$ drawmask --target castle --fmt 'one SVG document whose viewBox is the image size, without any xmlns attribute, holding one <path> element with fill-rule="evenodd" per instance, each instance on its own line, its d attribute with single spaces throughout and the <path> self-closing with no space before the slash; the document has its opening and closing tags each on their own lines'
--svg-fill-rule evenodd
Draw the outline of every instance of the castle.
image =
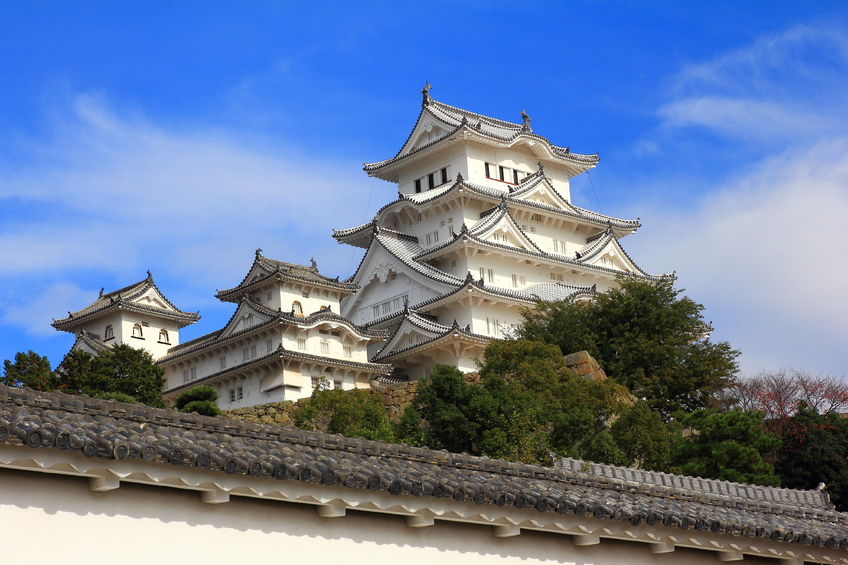
<svg viewBox="0 0 848 565">
<path fill-rule="evenodd" d="M 167 398 L 200 383 L 216 387 L 221 407 L 232 408 L 307 397 L 315 387 L 366 388 L 376 379 L 393 381 L 422 378 L 436 364 L 448 364 L 472 372 L 490 340 L 505 336 L 521 319 L 521 312 L 541 300 L 579 299 L 614 287 L 621 274 L 654 281 L 661 277 L 644 272 L 623 249 L 619 240 L 640 228 L 639 220 L 614 218 L 571 204 L 570 179 L 597 166 L 599 156 L 575 153 L 532 131 L 530 115 L 522 111 L 522 123 L 508 122 L 447 105 L 431 98 L 429 82 L 423 89 L 421 109 L 414 127 L 395 156 L 363 167 L 369 176 L 397 184 L 398 198 L 379 209 L 371 223 L 332 232 L 337 242 L 367 249 L 353 276 L 343 281 L 320 274 L 316 265 L 302 266 L 267 258 L 258 249 L 251 267 L 238 286 L 216 293 L 216 298 L 238 305 L 224 328 L 181 344 L 178 331 L 200 317 L 180 310 L 168 300 L 149 275 L 144 281 L 99 296 L 94 303 L 53 323 L 54 328 L 76 334 L 74 347 L 96 353 L 113 344 L 125 343 L 148 350 L 165 371 Z"/>
</svg>

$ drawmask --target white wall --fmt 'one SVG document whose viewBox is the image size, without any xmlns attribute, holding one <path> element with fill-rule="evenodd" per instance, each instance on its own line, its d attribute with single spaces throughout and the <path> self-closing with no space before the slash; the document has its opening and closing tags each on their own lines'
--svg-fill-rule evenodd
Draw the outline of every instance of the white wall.
<svg viewBox="0 0 848 565">
<path fill-rule="evenodd" d="M 198 493 L 175 489 L 124 484 L 119 489 L 101 493 L 91 492 L 85 479 L 20 471 L 0 470 L 0 514 L 5 538 L 16 542 L 4 544 L 3 563 L 9 565 L 60 563 L 84 563 L 88 565 L 125 565 L 176 564 L 233 565 L 257 556 L 275 556 L 286 563 L 347 564 L 401 563 L 405 565 L 474 564 L 570 564 L 574 565 L 667 564 L 715 565 L 719 561 L 714 553 L 680 549 L 670 554 L 652 555 L 647 544 L 607 541 L 595 546 L 576 547 L 566 535 L 526 532 L 512 538 L 495 538 L 491 527 L 437 521 L 433 527 L 407 528 L 402 517 L 350 511 L 344 518 L 319 518 L 313 506 L 234 497 L 225 504 L 203 504 Z M 775 562 L 748 557 L 745 562 L 764 564 Z"/>
</svg>

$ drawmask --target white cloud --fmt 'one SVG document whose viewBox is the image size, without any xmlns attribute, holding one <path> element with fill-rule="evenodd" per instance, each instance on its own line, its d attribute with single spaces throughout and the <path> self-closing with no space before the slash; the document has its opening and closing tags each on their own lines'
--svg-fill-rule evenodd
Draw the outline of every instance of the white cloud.
<svg viewBox="0 0 848 565">
<path fill-rule="evenodd" d="M 166 127 L 137 116 L 119 116 L 94 96 L 79 96 L 70 119 L 55 130 L 55 137 L 38 144 L 40 149 L 26 166 L 0 172 L 0 203 L 23 202 L 36 213 L 7 222 L 0 230 L 0 276 L 91 266 L 163 265 L 179 272 L 183 264 L 197 265 L 193 258 L 201 246 L 207 249 L 205 257 L 214 272 L 218 246 L 231 253 L 276 244 L 278 253 L 286 254 L 314 246 L 309 241 L 320 239 L 330 247 L 330 229 L 365 221 L 363 206 L 350 206 L 351 193 L 359 203 L 374 188 L 361 172 L 359 163 L 304 156 L 297 150 L 232 132 Z"/>
<path fill-rule="evenodd" d="M 9 297 L 4 300 L 0 300 L 0 306 L 3 306 L 3 313 L 0 317 L 0 322 L 22 327 L 29 333 L 40 336 L 53 336 L 57 332 L 49 325 L 52 319 L 62 317 L 68 309 L 74 305 L 82 305 L 90 303 L 97 297 L 98 291 L 84 289 L 72 283 L 56 283 L 36 288 L 29 286 L 26 295 L 13 299 Z"/>
</svg>

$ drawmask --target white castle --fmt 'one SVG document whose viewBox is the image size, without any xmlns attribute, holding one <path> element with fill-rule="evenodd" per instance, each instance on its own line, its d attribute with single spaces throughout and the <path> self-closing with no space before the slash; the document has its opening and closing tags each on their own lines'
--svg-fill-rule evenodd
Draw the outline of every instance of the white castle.
<svg viewBox="0 0 848 565">
<path fill-rule="evenodd" d="M 520 322 L 522 309 L 534 307 L 536 301 L 583 297 L 614 287 L 620 274 L 654 281 L 660 277 L 643 272 L 623 249 L 618 240 L 638 230 L 639 220 L 616 219 L 571 204 L 569 179 L 596 166 L 599 156 L 576 154 L 533 132 L 525 111 L 520 125 L 488 117 L 432 100 L 429 83 L 424 87 L 421 112 L 405 143 L 394 157 L 363 167 L 370 176 L 398 184 L 398 199 L 383 206 L 370 223 L 332 233 L 342 243 L 367 249 L 354 275 L 343 282 L 320 274 L 314 261 L 307 267 L 266 258 L 259 249 L 247 274 L 236 287 L 216 293 L 217 299 L 238 304 L 233 315 L 222 329 L 181 344 L 178 330 L 198 320 L 200 315 L 181 311 L 164 296 L 150 276 L 138 283 L 100 296 L 90 305 L 52 323 L 55 328 L 78 336 L 73 346 L 96 354 L 111 345 L 124 343 L 147 350 L 165 371 L 167 399 L 201 383 L 216 387 L 221 407 L 233 408 L 306 397 L 322 383 L 341 389 L 366 388 L 376 379 L 393 381 L 422 378 L 435 364 L 449 364 L 467 372 L 474 371 L 485 347 Z"/>
</svg>

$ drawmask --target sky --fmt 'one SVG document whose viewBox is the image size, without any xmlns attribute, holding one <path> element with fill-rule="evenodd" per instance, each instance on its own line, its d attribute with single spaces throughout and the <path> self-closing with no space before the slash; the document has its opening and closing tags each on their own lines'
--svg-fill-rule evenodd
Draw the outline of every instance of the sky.
<svg viewBox="0 0 848 565">
<path fill-rule="evenodd" d="M 183 341 L 222 327 L 234 308 L 212 295 L 241 281 L 258 247 L 273 258 L 306 264 L 314 256 L 323 274 L 349 276 L 363 251 L 335 243 L 330 231 L 370 221 L 378 207 L 397 197 L 395 185 L 366 176 L 361 164 L 393 157 L 410 131 L 420 107 L 422 84 L 431 81 L 433 99 L 514 122 L 526 108 L 535 131 L 580 153 L 600 153 L 599 167 L 572 180 L 574 202 L 617 217 L 640 218 L 643 228 L 621 242 L 642 268 L 653 273 L 675 272 L 684 293 L 703 305 L 714 336 L 741 350 L 742 375 L 787 368 L 848 378 L 848 252 L 845 242 L 848 193 L 848 6 L 843 2 L 603 2 L 251 2 L 0 2 L 0 360 L 31 349 L 58 363 L 73 343 L 73 335 L 55 331 L 49 323 L 93 301 L 102 286 L 108 291 L 142 280 L 150 268 L 160 289 L 182 310 L 199 311 L 203 319 L 181 331 Z"/>
</svg>

